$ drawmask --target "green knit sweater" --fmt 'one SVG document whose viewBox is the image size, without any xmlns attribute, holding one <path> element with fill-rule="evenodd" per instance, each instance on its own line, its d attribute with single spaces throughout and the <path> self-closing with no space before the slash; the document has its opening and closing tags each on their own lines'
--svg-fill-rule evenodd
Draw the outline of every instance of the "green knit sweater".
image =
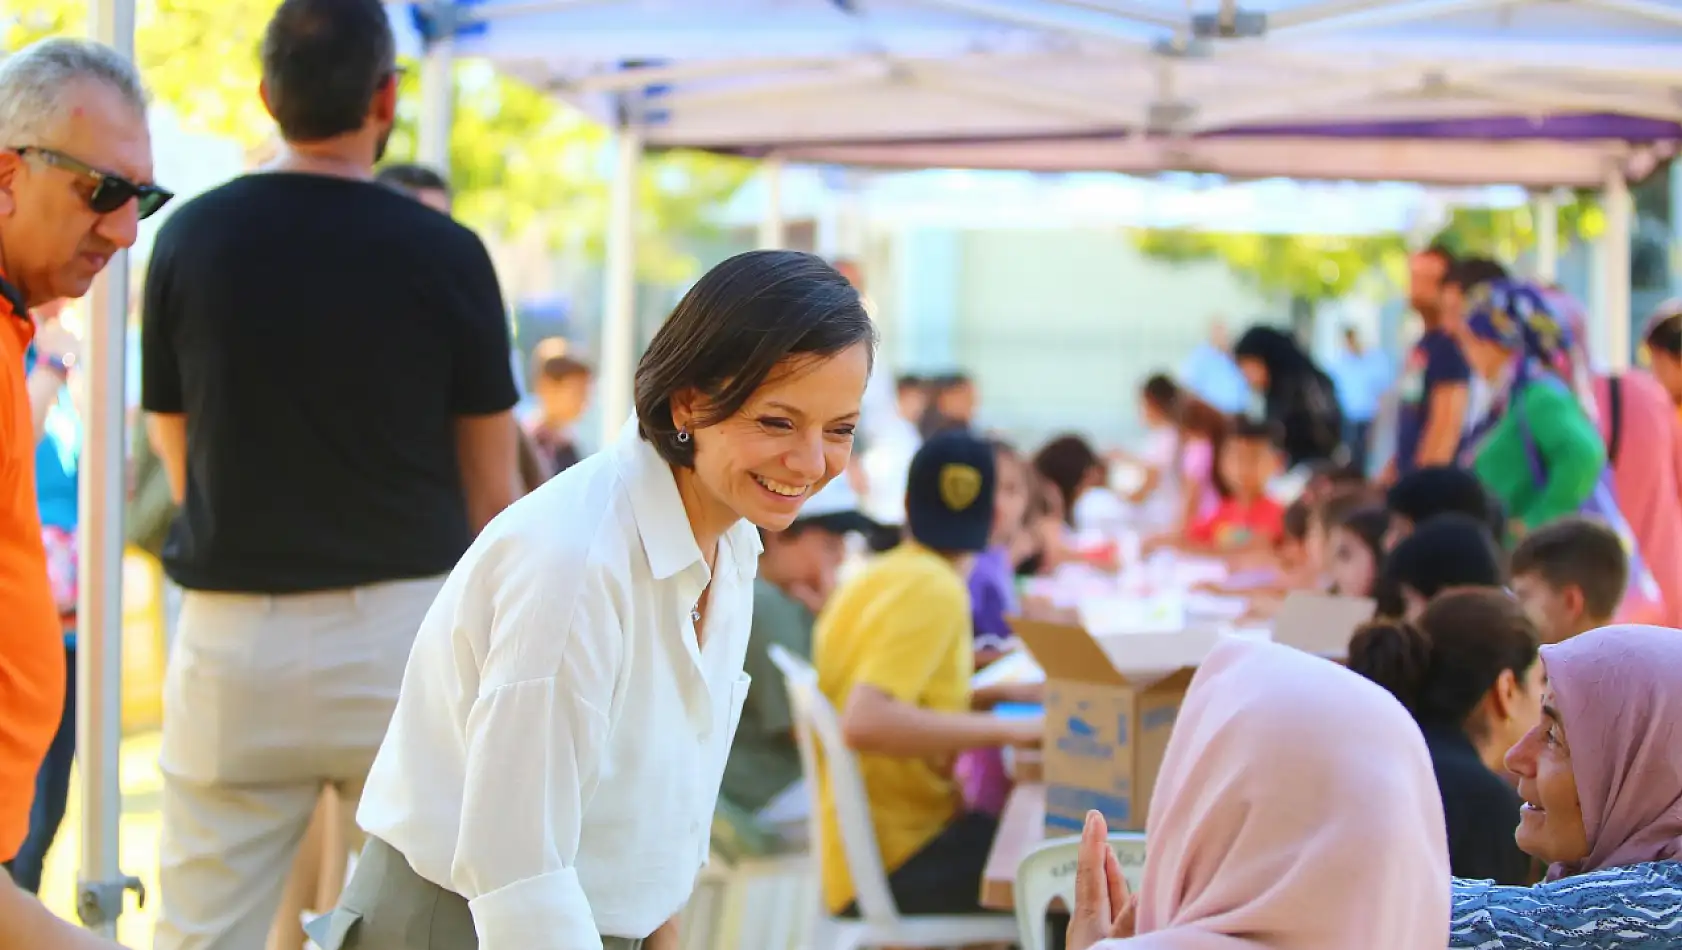
<svg viewBox="0 0 1682 950">
<path fill-rule="evenodd" d="M 1568 389 L 1545 382 L 1531 381 L 1522 385 L 1512 406 L 1480 445 L 1472 467 L 1481 482 L 1501 500 L 1509 517 L 1521 523 L 1527 532 L 1559 517 L 1576 514 L 1590 497 L 1606 465 L 1605 447 L 1597 428 Z M 1540 485 L 1527 448 L 1526 432 L 1542 462 L 1543 475 Z"/>
</svg>

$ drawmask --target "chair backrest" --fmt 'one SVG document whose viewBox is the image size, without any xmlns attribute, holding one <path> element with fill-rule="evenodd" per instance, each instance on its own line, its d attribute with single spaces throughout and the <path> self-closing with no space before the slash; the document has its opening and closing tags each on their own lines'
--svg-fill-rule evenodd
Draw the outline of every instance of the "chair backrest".
<svg viewBox="0 0 1682 950">
<path fill-rule="evenodd" d="M 1080 838 L 1076 836 L 1046 841 L 1025 855 L 1019 863 L 1014 885 L 1014 899 L 1022 950 L 1045 950 L 1045 916 L 1053 901 L 1060 899 L 1065 910 L 1073 912 Z M 1139 893 L 1145 857 L 1145 836 L 1139 833 L 1120 832 L 1109 835 L 1110 848 L 1116 853 L 1131 892 Z"/>
<path fill-rule="evenodd" d="M 845 744 L 836 712 L 819 689 L 817 673 L 809 663 L 777 645 L 770 646 L 769 657 L 784 675 L 794 721 L 797 742 L 810 801 L 808 832 L 810 852 L 818 864 L 820 893 L 822 860 L 820 796 L 823 783 L 828 782 L 836 813 L 840 838 L 861 918 L 875 926 L 890 926 L 900 918 L 889 890 L 864 786 L 854 754 Z"/>
</svg>

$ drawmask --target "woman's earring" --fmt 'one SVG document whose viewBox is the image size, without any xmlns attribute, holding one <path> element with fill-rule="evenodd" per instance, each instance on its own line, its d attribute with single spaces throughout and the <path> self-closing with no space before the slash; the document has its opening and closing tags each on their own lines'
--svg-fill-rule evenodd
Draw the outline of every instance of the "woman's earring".
<svg viewBox="0 0 1682 950">
<path fill-rule="evenodd" d="M 677 441 L 681 444 L 687 444 L 690 440 L 690 434 L 687 427 L 680 427 L 676 436 Z"/>
</svg>

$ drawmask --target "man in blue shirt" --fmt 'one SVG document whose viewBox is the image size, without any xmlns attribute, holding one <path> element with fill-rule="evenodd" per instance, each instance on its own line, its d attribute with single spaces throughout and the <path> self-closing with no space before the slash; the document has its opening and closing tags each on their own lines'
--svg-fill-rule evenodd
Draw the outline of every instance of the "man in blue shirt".
<svg viewBox="0 0 1682 950">
<path fill-rule="evenodd" d="M 1403 363 L 1398 390 L 1398 411 L 1395 453 L 1383 480 L 1389 482 L 1418 468 L 1453 464 L 1459 446 L 1467 409 L 1470 369 L 1452 333 L 1451 318 L 1443 304 L 1445 282 L 1455 264 L 1454 255 L 1442 247 L 1433 246 L 1411 257 L 1411 303 L 1423 322 L 1424 332 Z"/>
<path fill-rule="evenodd" d="M 1198 345 L 1189 355 L 1181 368 L 1180 377 L 1182 383 L 1201 399 L 1227 415 L 1245 413 L 1250 407 L 1253 398 L 1249 386 L 1230 353 L 1230 346 L 1224 324 L 1217 320 L 1210 325 L 1208 341 Z"/>
<path fill-rule="evenodd" d="M 1388 356 L 1380 349 L 1366 350 L 1354 326 L 1347 326 L 1344 335 L 1345 349 L 1328 367 L 1334 382 L 1345 425 L 1344 441 L 1351 451 L 1350 466 L 1365 473 L 1367 468 L 1372 425 L 1383 396 L 1390 386 L 1392 373 Z"/>
</svg>

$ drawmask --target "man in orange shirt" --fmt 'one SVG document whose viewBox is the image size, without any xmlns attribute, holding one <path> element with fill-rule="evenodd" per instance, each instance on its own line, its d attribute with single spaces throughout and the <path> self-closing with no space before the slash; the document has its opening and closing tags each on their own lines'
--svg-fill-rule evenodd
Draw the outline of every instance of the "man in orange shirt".
<svg viewBox="0 0 1682 950">
<path fill-rule="evenodd" d="M 171 196 L 154 185 L 143 90 L 133 65 L 110 49 L 88 40 L 51 39 L 22 49 L 0 64 L 0 614 L 5 626 L 0 642 L 0 860 L 12 859 L 24 839 L 39 765 L 61 717 L 65 676 L 61 621 L 48 581 L 34 479 L 35 438 L 24 372 L 24 354 L 35 333 L 29 310 L 57 299 L 82 296 L 112 257 L 135 241 L 139 219 L 157 210 Z M 56 919 L 0 874 L 0 950 L 111 947 L 105 941 Z"/>
</svg>

